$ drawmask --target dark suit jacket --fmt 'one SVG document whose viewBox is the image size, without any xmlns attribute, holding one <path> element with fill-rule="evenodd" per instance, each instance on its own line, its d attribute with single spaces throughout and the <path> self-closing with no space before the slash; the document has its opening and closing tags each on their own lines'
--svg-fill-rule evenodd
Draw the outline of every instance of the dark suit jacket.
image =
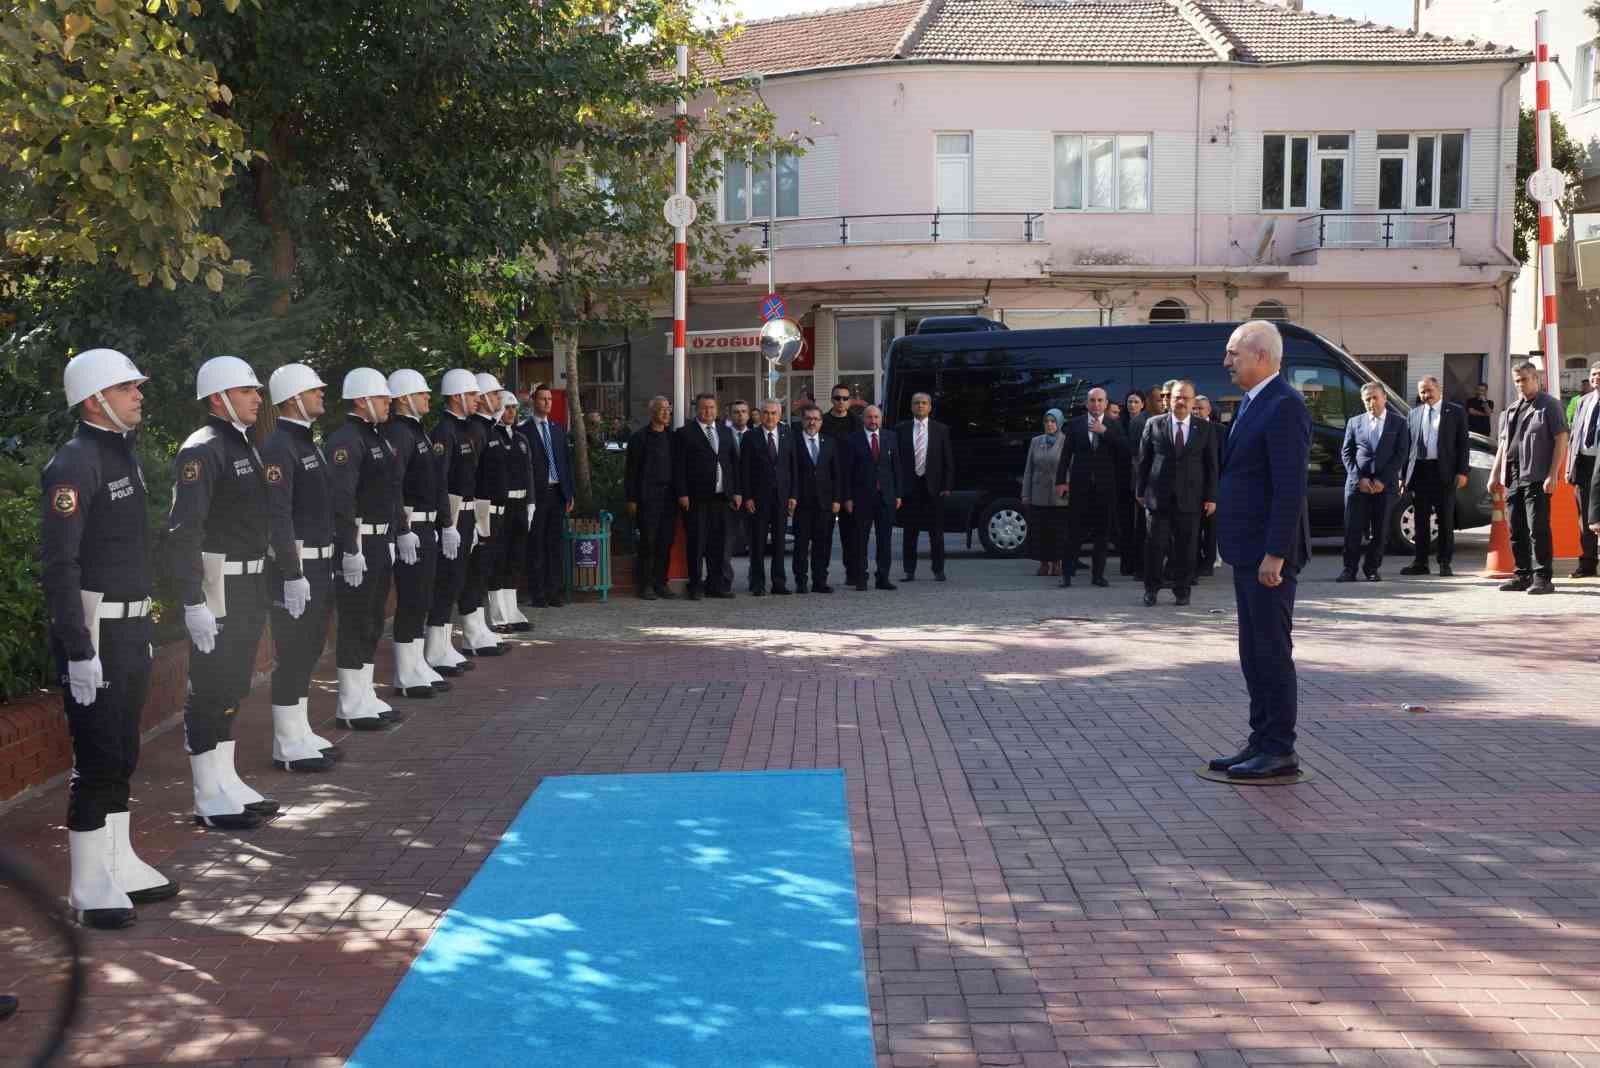
<svg viewBox="0 0 1600 1068">
<path fill-rule="evenodd" d="M 575 488 L 570 458 L 567 432 L 564 425 L 552 419 L 550 423 L 549 430 L 563 502 L 571 502 L 575 496 Z M 548 481 L 548 464 L 541 435 L 535 419 L 531 417 L 520 422 L 517 428 L 528 440 L 533 471 L 534 485 L 543 487 Z"/>
<path fill-rule="evenodd" d="M 762 505 L 775 502 L 782 507 L 794 495 L 796 476 L 794 439 L 787 426 L 780 425 L 778 429 L 778 455 L 775 462 L 769 454 L 765 428 L 755 428 L 747 431 L 740 444 L 741 487 L 745 497 Z"/>
<path fill-rule="evenodd" d="M 1219 550 L 1224 561 L 1234 567 L 1257 567 L 1265 555 L 1282 556 L 1288 566 L 1301 567 L 1310 555 L 1307 491 L 1308 461 L 1311 442 L 1311 417 L 1302 396 L 1279 375 L 1262 388 L 1240 416 L 1235 417 L 1226 442 L 1220 474 L 1216 519 Z"/>
<path fill-rule="evenodd" d="M 1384 484 L 1384 495 L 1396 495 L 1401 472 L 1409 469 L 1408 456 L 1411 438 L 1406 432 L 1406 424 L 1396 413 L 1386 410 L 1380 439 L 1375 450 L 1366 429 L 1369 419 L 1366 413 L 1351 417 L 1346 427 L 1341 453 L 1347 474 L 1345 490 L 1347 494 L 1355 492 L 1361 478 L 1374 478 Z"/>
<path fill-rule="evenodd" d="M 928 422 L 928 438 L 925 471 L 926 482 L 930 492 L 936 494 L 953 490 L 955 477 L 955 461 L 948 427 L 930 418 Z M 915 420 L 906 420 L 897 425 L 895 431 L 899 439 L 901 470 L 900 485 L 909 489 L 915 479 L 915 458 L 913 438 Z"/>
<path fill-rule="evenodd" d="M 1097 446 L 1091 443 L 1088 417 L 1086 413 L 1069 420 L 1064 432 L 1067 438 L 1057 469 L 1056 484 L 1069 486 L 1069 501 L 1074 495 L 1093 494 L 1113 494 L 1125 488 L 1129 452 L 1117 421 L 1103 418 L 1104 431 Z"/>
<path fill-rule="evenodd" d="M 1182 451 L 1176 450 L 1171 418 L 1163 416 L 1147 421 L 1138 450 L 1136 490 L 1139 498 L 1151 510 L 1198 513 L 1206 501 L 1215 502 L 1218 484 L 1218 455 L 1215 426 L 1192 415 Z"/>
<path fill-rule="evenodd" d="M 1566 461 L 1566 477 L 1569 482 L 1575 481 L 1576 467 L 1581 450 L 1579 436 L 1586 431 L 1589 414 L 1595 404 L 1600 403 L 1600 391 L 1591 390 L 1588 394 L 1583 395 L 1576 407 L 1569 428 L 1570 435 Z M 1440 446 L 1441 460 L 1443 456 L 1444 444 L 1441 439 Z M 1465 470 L 1465 460 L 1463 460 L 1463 470 Z"/>
<path fill-rule="evenodd" d="M 1440 484 L 1452 484 L 1456 476 L 1469 474 L 1470 444 L 1470 426 L 1466 411 L 1461 405 L 1441 400 L 1437 438 Z M 1424 438 L 1426 409 L 1420 404 L 1409 412 L 1407 418 L 1409 453 L 1404 470 L 1404 482 L 1408 487 L 1411 483 L 1417 462 L 1427 457 Z"/>
<path fill-rule="evenodd" d="M 896 500 L 905 497 L 899 480 L 900 466 L 896 432 L 884 428 L 879 431 L 879 457 L 875 467 L 869 444 L 868 433 L 863 429 L 852 432 L 849 438 L 850 460 L 849 492 L 845 496 L 860 506 L 870 503 L 876 494 L 878 502 L 890 511 L 894 510 Z M 874 490 L 875 477 L 879 488 Z"/>
<path fill-rule="evenodd" d="M 796 473 L 795 495 L 799 508 L 818 507 L 830 511 L 832 503 L 841 502 L 845 494 L 847 469 L 841 464 L 840 454 L 847 442 L 837 440 L 823 432 L 818 434 L 818 458 L 816 464 L 812 463 L 803 433 L 795 437 Z"/>
<path fill-rule="evenodd" d="M 724 496 L 741 495 L 741 481 L 730 429 L 723 426 L 717 426 L 718 450 L 714 455 L 701 423 L 692 419 L 679 428 L 678 448 L 675 453 L 675 491 L 677 496 L 700 500 L 714 497 L 717 467 L 721 464 Z"/>
</svg>

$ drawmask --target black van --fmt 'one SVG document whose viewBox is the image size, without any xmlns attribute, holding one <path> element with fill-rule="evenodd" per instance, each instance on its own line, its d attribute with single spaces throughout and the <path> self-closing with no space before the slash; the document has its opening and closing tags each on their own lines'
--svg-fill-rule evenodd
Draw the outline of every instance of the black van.
<svg viewBox="0 0 1600 1068">
<path fill-rule="evenodd" d="M 885 422 L 909 419 L 912 394 L 927 391 L 934 399 L 934 418 L 950 426 L 957 467 L 956 489 L 947 500 L 946 530 L 976 532 L 985 550 L 992 555 L 1020 555 L 1027 526 L 1020 504 L 1020 480 L 1028 444 L 1042 429 L 1042 413 L 1055 406 L 1071 416 L 1082 413 L 1088 390 L 1100 386 L 1119 405 L 1127 393 L 1177 377 L 1194 380 L 1197 393 L 1211 398 L 1215 418 L 1228 422 L 1241 397 L 1222 364 L 1226 343 L 1238 323 L 1175 323 L 1127 326 L 908 335 L 896 339 L 885 356 Z M 1345 475 L 1340 455 L 1345 424 L 1364 411 L 1359 389 L 1380 379 L 1337 346 L 1313 332 L 1290 324 L 1279 324 L 1284 338 L 1284 377 L 1303 393 L 1313 417 L 1313 439 L 1309 462 L 1310 517 L 1314 535 L 1341 534 Z M 1486 487 L 1495 449 L 1489 439 L 1474 434 L 1468 485 L 1457 492 L 1457 527 L 1488 524 L 1493 503 Z M 1397 550 L 1410 551 L 1415 514 L 1408 495 L 1394 511 L 1392 539 Z M 1385 387 L 1391 406 L 1404 415 L 1409 405 Z"/>
</svg>

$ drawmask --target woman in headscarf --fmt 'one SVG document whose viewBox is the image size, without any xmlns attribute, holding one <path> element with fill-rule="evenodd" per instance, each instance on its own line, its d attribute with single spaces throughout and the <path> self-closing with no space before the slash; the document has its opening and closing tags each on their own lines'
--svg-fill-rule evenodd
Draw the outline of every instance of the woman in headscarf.
<svg viewBox="0 0 1600 1068">
<path fill-rule="evenodd" d="M 1027 519 L 1025 554 L 1040 562 L 1038 576 L 1062 575 L 1062 544 L 1067 518 L 1066 500 L 1057 496 L 1055 490 L 1056 471 L 1065 443 L 1064 416 L 1060 409 L 1051 408 L 1043 416 L 1044 432 L 1031 440 L 1022 477 L 1022 500 Z"/>
</svg>

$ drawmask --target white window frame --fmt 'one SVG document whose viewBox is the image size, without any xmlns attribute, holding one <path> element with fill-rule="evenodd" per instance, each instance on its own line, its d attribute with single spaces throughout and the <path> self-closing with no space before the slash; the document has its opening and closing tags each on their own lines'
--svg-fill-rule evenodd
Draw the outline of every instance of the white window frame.
<svg viewBox="0 0 1600 1068">
<path fill-rule="evenodd" d="M 727 191 L 725 176 L 727 172 L 727 158 L 722 156 L 721 176 L 717 183 L 717 208 L 719 221 L 726 223 L 758 223 L 778 219 L 803 218 L 799 207 L 802 192 L 801 187 L 800 154 L 775 151 L 767 154 L 767 163 L 769 178 L 769 201 L 766 214 L 754 212 L 755 181 L 757 170 L 753 157 L 744 162 L 744 174 L 747 206 L 752 209 L 745 218 L 734 219 L 728 216 Z M 778 213 L 778 157 L 788 157 L 792 162 L 795 174 L 796 194 L 795 212 L 791 213 Z"/>
<path fill-rule="evenodd" d="M 1577 49 L 1573 83 L 1574 89 L 1574 108 L 1585 108 L 1600 104 L 1600 84 L 1597 84 L 1597 75 L 1600 75 L 1600 38 L 1581 43 Z"/>
<path fill-rule="evenodd" d="M 1344 212 L 1350 209 L 1354 180 L 1354 131 L 1324 130 L 1320 131 L 1268 131 L 1262 135 L 1263 162 L 1262 183 L 1264 187 L 1266 171 L 1267 137 L 1284 137 L 1283 155 L 1284 203 L 1279 206 L 1270 206 L 1265 202 L 1264 189 L 1260 189 L 1262 213 L 1305 214 Z M 1344 165 L 1344 173 L 1342 202 L 1337 207 L 1320 204 L 1321 180 L 1321 162 L 1325 159 L 1341 159 Z M 1291 206 L 1293 192 L 1291 187 L 1294 144 L 1297 139 L 1307 140 L 1307 163 L 1304 192 L 1306 201 L 1305 205 Z M 1345 149 L 1324 149 L 1319 146 L 1322 137 L 1346 137 Z"/>
<path fill-rule="evenodd" d="M 1378 136 L 1403 135 L 1408 138 L 1407 149 L 1377 149 L 1380 169 L 1382 159 L 1404 158 L 1403 203 L 1398 209 L 1379 206 L 1379 211 L 1390 212 L 1446 213 L 1466 211 L 1470 163 L 1470 135 L 1468 130 L 1378 131 Z M 1438 203 L 1442 198 L 1442 180 L 1443 138 L 1452 135 L 1460 136 L 1462 140 L 1460 183 L 1455 207 L 1443 207 Z M 1432 185 L 1436 204 L 1418 206 L 1416 202 L 1416 180 L 1418 169 L 1418 140 L 1422 137 L 1433 137 Z M 1381 199 L 1381 176 L 1379 187 Z"/>
<path fill-rule="evenodd" d="M 1153 133 L 1146 131 L 1059 131 L 1053 133 L 1051 144 L 1051 211 L 1091 214 L 1134 213 L 1147 214 L 1152 212 L 1154 166 Z M 1112 207 L 1089 205 L 1091 176 L 1087 144 L 1091 138 L 1110 138 L 1112 142 L 1112 155 L 1115 170 Z M 1142 138 L 1146 148 L 1143 207 L 1123 207 L 1122 202 L 1122 178 L 1121 167 L 1124 138 Z M 1079 204 L 1075 207 L 1056 204 L 1056 192 L 1059 183 L 1057 171 L 1059 160 L 1058 143 L 1065 138 L 1076 138 L 1079 144 L 1080 174 Z"/>
</svg>

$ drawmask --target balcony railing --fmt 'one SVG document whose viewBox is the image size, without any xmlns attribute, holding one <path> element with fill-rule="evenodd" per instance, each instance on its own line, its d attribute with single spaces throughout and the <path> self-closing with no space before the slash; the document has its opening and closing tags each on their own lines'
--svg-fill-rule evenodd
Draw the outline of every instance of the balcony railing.
<svg viewBox="0 0 1600 1068">
<path fill-rule="evenodd" d="M 1044 241 L 1045 217 L 1041 212 L 981 213 L 934 213 L 901 213 L 758 221 L 737 225 L 760 233 L 760 248 L 811 248 L 847 245 L 970 242 L 1001 242 L 1030 243 Z"/>
<path fill-rule="evenodd" d="M 1294 252 L 1302 252 L 1320 249 L 1362 248 L 1454 248 L 1456 233 L 1456 215 L 1452 213 L 1417 214 L 1413 213 L 1322 213 L 1300 217 L 1296 222 Z"/>
</svg>

